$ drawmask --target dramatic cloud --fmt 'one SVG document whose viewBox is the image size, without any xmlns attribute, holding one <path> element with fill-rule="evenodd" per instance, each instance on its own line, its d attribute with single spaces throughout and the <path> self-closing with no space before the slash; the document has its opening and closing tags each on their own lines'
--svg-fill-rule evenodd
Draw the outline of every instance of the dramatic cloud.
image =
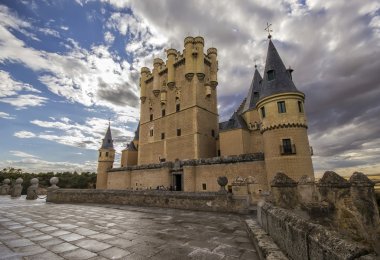
<svg viewBox="0 0 380 260">
<path fill-rule="evenodd" d="M 32 138 L 37 136 L 33 133 L 28 131 L 20 131 L 15 133 L 14 132 L 14 136 L 20 138 Z"/>
</svg>

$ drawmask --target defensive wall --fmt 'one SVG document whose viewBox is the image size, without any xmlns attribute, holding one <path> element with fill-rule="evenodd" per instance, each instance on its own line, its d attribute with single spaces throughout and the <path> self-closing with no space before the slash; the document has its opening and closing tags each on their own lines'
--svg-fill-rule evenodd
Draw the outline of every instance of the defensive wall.
<svg viewBox="0 0 380 260">
<path fill-rule="evenodd" d="M 107 188 L 112 190 L 125 189 L 141 190 L 154 189 L 158 186 L 168 187 L 173 186 L 173 175 L 181 175 L 182 183 L 182 191 L 187 192 L 215 192 L 219 190 L 219 186 L 215 180 L 220 176 L 226 176 L 230 181 L 239 176 L 243 178 L 253 177 L 256 183 L 257 189 L 263 191 L 267 191 L 269 187 L 265 169 L 264 156 L 261 152 L 253 154 L 249 154 L 202 159 L 198 159 L 169 162 L 132 166 L 112 169 L 107 172 Z"/>
</svg>

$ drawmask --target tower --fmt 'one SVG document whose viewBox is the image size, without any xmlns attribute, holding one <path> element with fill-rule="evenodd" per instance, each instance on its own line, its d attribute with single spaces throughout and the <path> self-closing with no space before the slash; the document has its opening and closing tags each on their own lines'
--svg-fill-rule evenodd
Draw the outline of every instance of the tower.
<svg viewBox="0 0 380 260">
<path fill-rule="evenodd" d="M 138 155 L 138 165 L 165 161 L 175 161 L 175 159 L 186 159 L 207 158 L 216 156 L 216 140 L 218 129 L 217 94 L 216 88 L 217 84 L 217 50 L 213 48 L 208 49 L 206 54 L 204 50 L 204 40 L 201 36 L 193 37 L 189 36 L 184 39 L 184 49 L 182 53 L 172 48 L 166 50 L 167 58 L 166 62 L 159 58 L 154 58 L 152 71 L 145 67 L 141 69 L 140 85 L 141 89 L 140 94 L 141 105 L 140 114 L 140 125 Z"/>
<path fill-rule="evenodd" d="M 115 155 L 115 150 L 113 147 L 113 142 L 111 132 L 110 123 L 107 130 L 107 131 L 103 140 L 101 148 L 99 150 L 98 164 L 97 171 L 97 177 L 96 188 L 99 189 L 107 189 L 107 177 L 108 177 L 107 173 L 113 166 Z"/>
<path fill-rule="evenodd" d="M 266 169 L 269 183 L 277 172 L 283 172 L 293 179 L 297 180 L 303 175 L 314 176 L 314 174 L 311 157 L 311 150 L 309 144 L 307 133 L 307 123 L 304 106 L 305 95 L 297 89 L 292 80 L 292 70 L 285 67 L 269 35 L 269 42 L 266 63 L 258 101 L 256 107 L 259 112 L 261 119 L 261 132 L 263 136 L 263 140 Z"/>
</svg>

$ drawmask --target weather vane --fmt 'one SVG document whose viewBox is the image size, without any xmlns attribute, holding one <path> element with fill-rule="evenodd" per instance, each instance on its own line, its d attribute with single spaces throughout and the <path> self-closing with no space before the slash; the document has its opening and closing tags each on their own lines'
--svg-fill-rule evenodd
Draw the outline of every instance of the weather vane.
<svg viewBox="0 0 380 260">
<path fill-rule="evenodd" d="M 267 21 L 267 28 L 266 26 L 265 31 L 269 32 L 268 33 L 268 39 L 272 39 L 270 38 L 272 37 L 270 33 L 274 31 L 271 29 L 272 24 L 269 24 Z"/>
</svg>

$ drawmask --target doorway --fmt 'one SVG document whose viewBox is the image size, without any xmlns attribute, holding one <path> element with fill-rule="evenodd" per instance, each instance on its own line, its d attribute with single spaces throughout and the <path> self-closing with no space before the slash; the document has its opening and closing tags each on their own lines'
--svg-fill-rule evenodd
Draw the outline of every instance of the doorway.
<svg viewBox="0 0 380 260">
<path fill-rule="evenodd" d="M 176 191 L 182 191 L 182 174 L 173 174 L 173 190 Z"/>
</svg>

